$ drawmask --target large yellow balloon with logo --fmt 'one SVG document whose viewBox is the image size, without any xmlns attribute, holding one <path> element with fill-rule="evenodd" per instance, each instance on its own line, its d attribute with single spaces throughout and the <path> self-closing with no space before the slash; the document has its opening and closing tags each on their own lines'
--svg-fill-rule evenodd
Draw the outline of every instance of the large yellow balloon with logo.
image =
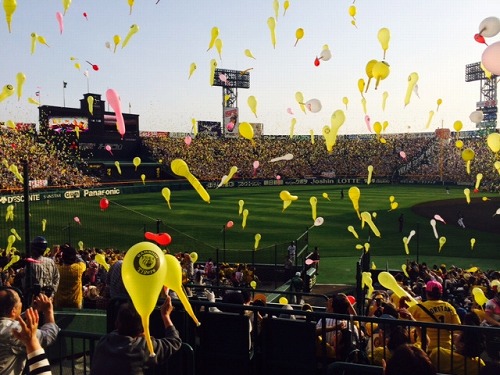
<svg viewBox="0 0 500 375">
<path fill-rule="evenodd" d="M 150 242 L 144 241 L 134 245 L 127 251 L 123 260 L 122 271 L 122 278 L 125 287 L 132 300 L 133 304 L 141 318 L 145 337 L 150 356 L 155 355 L 149 331 L 149 316 L 155 307 L 167 273 L 167 266 L 163 252 L 157 245 Z"/>
<path fill-rule="evenodd" d="M 183 288 L 182 281 L 182 268 L 178 259 L 174 256 L 170 254 L 162 254 L 166 262 L 167 270 L 163 283 L 164 286 L 173 290 L 178 296 L 184 308 L 193 320 L 197 326 L 201 325 L 196 317 L 188 299 Z"/>
</svg>

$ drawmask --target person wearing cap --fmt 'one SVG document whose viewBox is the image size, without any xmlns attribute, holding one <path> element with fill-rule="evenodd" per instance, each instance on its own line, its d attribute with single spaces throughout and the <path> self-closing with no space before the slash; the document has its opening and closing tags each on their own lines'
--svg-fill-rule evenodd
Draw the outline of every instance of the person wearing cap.
<svg viewBox="0 0 500 375">
<path fill-rule="evenodd" d="M 31 257 L 27 259 L 25 282 L 25 286 L 24 287 L 27 293 L 27 302 L 29 303 L 36 296 L 40 293 L 43 293 L 49 297 L 52 297 L 57 292 L 60 280 L 60 274 L 55 261 L 51 258 L 44 256 L 44 254 L 47 248 L 47 240 L 41 236 L 36 236 L 30 244 L 31 253 Z"/>
<path fill-rule="evenodd" d="M 409 307 L 408 312 L 413 316 L 415 320 L 424 322 L 454 324 L 460 325 L 461 322 L 455 308 L 449 303 L 441 299 L 443 291 L 442 283 L 432 280 L 427 282 L 425 288 L 427 299 L 425 302 L 419 303 Z M 451 349 L 452 343 L 451 333 L 447 330 L 432 328 L 428 328 L 427 333 L 430 339 L 425 348 L 429 352 L 438 347 L 446 349 Z"/>
<path fill-rule="evenodd" d="M 301 276 L 301 272 L 296 272 L 294 277 L 291 279 L 290 286 L 290 291 L 295 292 L 294 299 L 295 299 L 295 303 L 300 304 L 304 303 L 302 296 L 304 286 L 304 282 Z"/>
</svg>

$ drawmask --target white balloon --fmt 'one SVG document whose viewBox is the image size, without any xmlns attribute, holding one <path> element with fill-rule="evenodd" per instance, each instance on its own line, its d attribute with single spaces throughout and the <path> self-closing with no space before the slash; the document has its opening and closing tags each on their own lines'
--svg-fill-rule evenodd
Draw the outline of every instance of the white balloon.
<svg viewBox="0 0 500 375">
<path fill-rule="evenodd" d="M 311 99 L 305 103 L 305 107 L 311 112 L 315 113 L 319 112 L 322 108 L 322 106 L 321 102 L 317 99 Z"/>
<path fill-rule="evenodd" d="M 499 32 L 500 34 L 500 19 L 496 17 L 487 17 L 480 23 L 479 28 L 479 32 L 482 36 L 487 37 L 491 37 L 496 36 Z"/>
<path fill-rule="evenodd" d="M 483 52 L 482 56 L 481 61 L 486 70 L 490 72 L 495 75 L 500 75 L 500 42 L 495 42 L 487 47 Z"/>
<path fill-rule="evenodd" d="M 479 111 L 473 111 L 470 115 L 469 117 L 471 121 L 477 124 L 479 123 L 483 120 L 484 116 L 483 112 L 478 110 Z"/>
<path fill-rule="evenodd" d="M 324 222 L 324 218 L 322 217 L 317 217 L 314 223 L 314 226 L 321 226 Z"/>
<path fill-rule="evenodd" d="M 330 50 L 328 49 L 323 49 L 320 54 L 320 59 L 324 60 L 322 61 L 327 61 L 331 59 L 332 55 Z"/>
</svg>

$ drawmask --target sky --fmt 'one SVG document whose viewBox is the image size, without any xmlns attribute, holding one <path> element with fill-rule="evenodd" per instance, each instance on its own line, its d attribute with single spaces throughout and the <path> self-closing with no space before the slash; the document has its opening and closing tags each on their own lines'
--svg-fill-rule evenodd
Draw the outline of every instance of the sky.
<svg viewBox="0 0 500 375">
<path fill-rule="evenodd" d="M 264 123 L 264 134 L 289 134 L 292 119 L 296 119 L 295 134 L 320 134 L 324 125 L 329 125 L 332 113 L 340 109 L 345 112 L 346 119 L 338 134 L 371 134 L 366 124 L 358 83 L 361 78 L 367 81 L 365 67 L 369 60 L 383 60 L 383 50 L 376 36 L 381 28 L 389 28 L 391 37 L 385 60 L 390 66 L 390 75 L 376 89 L 373 81 L 365 95 L 370 123 L 388 121 L 387 133 L 423 132 L 442 127 L 453 129 L 453 123 L 458 120 L 464 123 L 463 131 L 476 129 L 469 117 L 480 98 L 480 82 L 465 82 L 465 64 L 479 62 L 486 46 L 473 40 L 481 21 L 490 16 L 500 17 L 500 2 L 496 0 L 378 0 L 289 0 L 289 6 L 284 15 L 283 0 L 279 0 L 279 13 L 276 24 L 276 44 L 273 49 L 267 19 L 275 16 L 272 0 L 136 0 L 130 13 L 129 0 L 72 0 L 63 18 L 64 28 L 61 34 L 55 13 L 64 13 L 63 0 L 20 0 L 12 17 L 10 34 L 5 17 L 0 17 L 0 43 L 3 51 L 0 63 L 0 88 L 9 83 L 17 87 L 16 76 L 20 71 L 26 76 L 21 99 L 15 94 L 0 102 L 0 121 L 38 122 L 38 107 L 28 102 L 29 97 L 48 105 L 77 108 L 85 92 L 100 94 L 105 101 L 105 91 L 112 88 L 120 95 L 123 111 L 140 115 L 140 130 L 190 132 L 192 119 L 207 121 L 222 121 L 222 87 L 210 86 L 210 61 L 215 58 L 219 69 L 250 70 L 250 89 L 238 89 L 239 121 Z M 302 92 L 305 101 L 318 98 L 322 104 L 322 111 L 303 113 L 295 99 L 295 92 Z M 418 72 L 418 98 L 414 91 L 406 108 L 404 102 L 409 75 Z M 208 50 L 212 27 L 217 27 L 223 44 L 221 59 L 215 47 Z M 122 42 L 133 24 L 140 28 L 123 49 L 120 43 L 114 51 L 113 35 L 120 35 Z M 326 43 L 333 57 L 315 67 L 314 62 Z M 38 43 L 32 55 L 30 34 L 34 32 L 44 37 L 48 46 Z M 257 117 L 248 107 L 247 98 L 252 95 L 257 99 Z M 349 12 L 350 5 L 356 6 L 355 27 Z M 304 36 L 296 43 L 297 28 L 304 29 Z M 381 110 L 384 91 L 388 93 L 385 110 Z M 197 68 L 188 80 L 190 64 L 195 63 Z M 244 50 L 249 48 L 255 59 L 245 56 Z M 498 36 L 486 40 L 489 44 L 500 40 Z M 429 111 L 435 111 L 433 119 L 428 125 Z M 91 64 L 98 65 L 99 71 L 93 71 Z M 74 63 L 80 63 L 82 69 L 75 68 Z M 348 97 L 347 109 L 342 101 Z M 437 109 L 437 99 L 443 101 Z"/>
</svg>

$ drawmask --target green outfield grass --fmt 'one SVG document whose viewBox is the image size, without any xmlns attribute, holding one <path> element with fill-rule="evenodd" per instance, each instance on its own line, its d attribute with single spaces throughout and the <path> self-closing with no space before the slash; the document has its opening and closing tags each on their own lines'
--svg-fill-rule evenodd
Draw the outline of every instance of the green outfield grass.
<svg viewBox="0 0 500 375">
<path fill-rule="evenodd" d="M 171 210 L 160 193 L 127 194 L 109 197 L 110 205 L 104 212 L 99 209 L 99 197 L 31 203 L 31 216 L 32 234 L 44 234 L 51 245 L 71 241 L 75 246 L 81 240 L 85 247 L 116 248 L 123 250 L 144 239 L 143 231 L 168 232 L 172 237 L 172 243 L 168 247 L 170 251 L 197 251 L 200 260 L 215 256 L 215 249 L 223 247 L 224 239 L 227 249 L 238 249 L 242 251 L 229 250 L 222 255 L 231 260 L 249 261 L 254 247 L 254 235 L 259 232 L 262 236 L 257 252 L 253 254 L 256 262 L 283 261 L 287 244 L 309 228 L 309 244 L 320 248 L 321 260 L 319 283 L 354 283 L 355 263 L 361 254 L 354 246 L 366 243 L 369 235 L 368 225 L 363 230 L 348 194 L 349 186 L 289 186 L 283 187 L 248 188 L 210 190 L 211 203 L 207 204 L 192 190 L 172 191 Z M 447 220 L 448 224 L 437 223 L 438 234 L 447 238 L 447 242 L 438 254 L 439 243 L 435 238 L 428 217 L 417 216 L 410 208 L 418 203 L 450 199 L 465 199 L 462 188 L 452 188 L 448 195 L 443 187 L 388 185 L 361 185 L 360 210 L 378 213 L 374 222 L 381 233 L 381 239 L 371 234 L 370 249 L 372 259 L 378 268 L 399 268 L 406 259 L 417 259 L 432 264 L 453 264 L 464 267 L 475 265 L 484 269 L 491 268 L 500 269 L 498 233 L 459 228 L 452 213 L 435 212 Z M 490 195 L 487 203 L 475 197 L 470 205 L 485 205 L 484 213 L 500 227 L 500 216 L 492 217 L 500 203 L 500 198 Z M 18 212 L 23 209 L 20 203 L 16 209 L 14 222 L 1 222 L 0 239 L 6 239 L 11 228 L 16 228 L 22 237 L 23 217 Z M 279 193 L 282 189 L 300 197 L 283 212 Z M 317 215 L 325 218 L 322 226 L 314 227 L 309 200 L 311 196 L 317 197 Z M 244 206 L 249 212 L 246 228 L 242 228 L 242 217 L 238 214 L 240 198 L 246 202 Z M 409 243 L 410 254 L 406 255 L 402 239 L 413 229 L 419 232 Z M 399 233 L 398 216 L 403 213 L 405 217 L 404 231 Z M 391 194 L 399 205 L 396 210 L 389 211 Z M 359 235 L 358 240 L 346 229 L 352 224 Z M 234 226 L 223 233 L 222 229 L 228 221 L 234 221 Z M 471 251 L 470 238 L 476 238 L 476 246 Z M 46 231 L 42 232 L 42 218 L 47 220 Z M 345 199 L 340 199 L 340 188 L 344 189 Z M 466 222 L 474 221 L 474 217 L 466 217 Z M 326 192 L 331 200 L 321 197 Z M 14 245 L 21 249 L 23 245 L 18 242 Z M 76 223 L 73 217 L 78 217 L 81 224 Z"/>
</svg>

